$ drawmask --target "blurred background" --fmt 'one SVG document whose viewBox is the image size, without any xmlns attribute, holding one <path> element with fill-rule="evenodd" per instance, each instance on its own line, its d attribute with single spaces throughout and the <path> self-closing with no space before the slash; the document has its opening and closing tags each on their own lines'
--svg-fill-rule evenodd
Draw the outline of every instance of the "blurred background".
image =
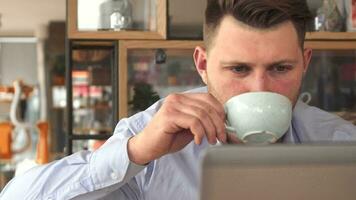
<svg viewBox="0 0 356 200">
<path fill-rule="evenodd" d="M 115 125 L 120 118 L 130 116 L 145 109 L 158 99 L 164 97 L 172 92 L 179 92 L 203 85 L 195 69 L 192 55 L 195 45 L 202 45 L 203 29 L 203 18 L 206 0 L 81 0 L 14 0 L 10 1 L 0 0 L 0 191 L 15 174 L 19 174 L 36 165 L 43 164 L 80 150 L 96 150 L 112 133 Z M 356 0 L 307 0 L 314 17 L 308 24 L 308 30 L 306 46 L 314 48 L 314 55 L 303 85 L 300 99 L 307 103 L 338 115 L 356 124 L 356 15 L 351 8 L 356 8 Z"/>
</svg>

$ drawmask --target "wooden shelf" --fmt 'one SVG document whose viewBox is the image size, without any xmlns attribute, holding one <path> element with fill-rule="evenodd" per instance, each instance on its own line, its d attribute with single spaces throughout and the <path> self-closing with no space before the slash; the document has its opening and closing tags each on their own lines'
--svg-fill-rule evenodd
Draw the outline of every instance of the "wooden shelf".
<svg viewBox="0 0 356 200">
<path fill-rule="evenodd" d="M 90 134 L 90 132 L 94 132 L 95 133 L 94 135 L 107 134 L 111 134 L 112 132 L 112 128 L 110 127 L 102 127 L 98 128 L 74 128 L 73 131 L 74 135 L 92 135 L 94 134 Z"/>
<path fill-rule="evenodd" d="M 356 39 L 354 40 L 328 40 L 330 41 L 323 40 L 306 40 L 304 46 L 307 48 L 311 48 L 314 50 L 353 50 L 353 52 L 356 48 Z"/>
<path fill-rule="evenodd" d="M 339 40 L 337 41 L 343 40 L 341 41 L 348 40 L 356 40 L 356 32 L 307 32 L 306 35 L 306 40 Z"/>
<path fill-rule="evenodd" d="M 78 30 L 77 26 L 78 24 L 78 0 L 69 0 L 67 6 L 67 35 L 69 39 L 97 39 L 95 40 L 103 39 L 107 40 L 108 39 L 143 39 L 162 40 L 166 39 L 167 27 L 167 0 L 157 0 L 156 5 L 156 10 L 155 23 L 156 25 L 155 30 L 150 30 L 152 29 L 146 31 L 142 30 L 123 30 L 119 31 L 107 30 L 99 31 L 101 30 L 86 31 L 82 30 Z"/>
<path fill-rule="evenodd" d="M 20 82 L 21 89 L 22 91 L 20 92 L 24 93 L 26 98 L 28 98 L 32 92 L 34 88 L 33 87 L 33 86 L 28 85 L 24 84 L 21 80 Z M 8 86 L 0 85 L 0 93 L 6 93 L 13 94 L 15 93 L 15 89 L 14 86 Z"/>
</svg>

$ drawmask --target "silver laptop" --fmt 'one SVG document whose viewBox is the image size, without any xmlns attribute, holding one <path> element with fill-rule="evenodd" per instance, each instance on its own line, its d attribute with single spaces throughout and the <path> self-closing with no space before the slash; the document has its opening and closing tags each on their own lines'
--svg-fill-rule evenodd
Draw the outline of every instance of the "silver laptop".
<svg viewBox="0 0 356 200">
<path fill-rule="evenodd" d="M 222 146 L 209 149 L 206 154 L 202 166 L 200 200 L 227 200 L 231 199 L 248 200 L 356 200 L 356 144 L 320 145 L 282 145 L 276 144 L 267 146 Z"/>
</svg>

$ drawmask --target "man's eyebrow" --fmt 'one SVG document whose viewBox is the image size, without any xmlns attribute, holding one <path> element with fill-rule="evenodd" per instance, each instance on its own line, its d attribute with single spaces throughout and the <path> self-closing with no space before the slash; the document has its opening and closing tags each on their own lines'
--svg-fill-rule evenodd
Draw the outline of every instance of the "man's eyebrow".
<svg viewBox="0 0 356 200">
<path fill-rule="evenodd" d="M 255 64 L 252 63 L 239 61 L 237 60 L 233 60 L 229 61 L 220 61 L 220 64 L 223 66 L 240 66 L 242 65 L 247 66 L 251 66 Z"/>
<path fill-rule="evenodd" d="M 249 62 L 245 62 L 236 60 L 233 60 L 229 61 L 220 61 L 220 64 L 223 66 L 252 66 L 256 64 L 254 64 Z M 298 63 L 298 60 L 294 59 L 282 59 L 277 61 L 265 64 L 265 66 L 274 66 L 284 64 L 292 64 L 294 65 Z"/>
<path fill-rule="evenodd" d="M 266 64 L 265 66 L 275 66 L 285 64 L 290 64 L 294 65 L 298 63 L 298 60 L 290 59 L 285 59 L 281 60 L 274 62 Z"/>
</svg>

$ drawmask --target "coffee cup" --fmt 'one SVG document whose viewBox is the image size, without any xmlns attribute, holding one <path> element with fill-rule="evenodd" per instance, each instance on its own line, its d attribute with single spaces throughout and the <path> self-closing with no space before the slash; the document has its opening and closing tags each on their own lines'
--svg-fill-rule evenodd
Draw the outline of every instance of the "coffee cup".
<svg viewBox="0 0 356 200">
<path fill-rule="evenodd" d="M 290 126 L 292 115 L 292 104 L 288 98 L 280 94 L 269 92 L 250 92 L 238 95 L 231 98 L 224 104 L 227 122 L 226 123 L 226 128 L 228 132 L 235 134 L 238 139 L 245 143 L 256 143 L 260 144 L 267 143 L 274 143 L 283 136 Z"/>
</svg>

